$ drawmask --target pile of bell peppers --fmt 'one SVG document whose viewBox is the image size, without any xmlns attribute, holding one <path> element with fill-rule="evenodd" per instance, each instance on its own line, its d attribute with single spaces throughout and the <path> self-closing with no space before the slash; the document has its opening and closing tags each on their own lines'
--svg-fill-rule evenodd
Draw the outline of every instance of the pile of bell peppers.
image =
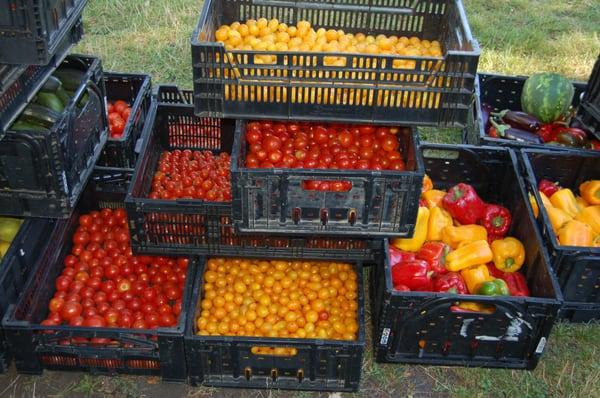
<svg viewBox="0 0 600 398">
<path fill-rule="evenodd" d="M 579 195 L 575 195 L 571 189 L 561 187 L 556 183 L 544 179 L 538 182 L 538 190 L 552 227 L 561 246 L 600 247 L 600 180 L 592 180 L 586 181 L 579 185 Z M 535 216 L 539 217 L 539 208 L 534 196 L 529 196 Z"/>
<path fill-rule="evenodd" d="M 518 271 L 523 266 L 525 259 L 525 248 L 517 238 L 507 236 L 512 220 L 511 212 L 501 205 L 486 203 L 479 196 L 474 188 L 468 184 L 460 183 L 445 191 L 433 189 L 433 185 L 429 177 L 425 176 L 414 234 L 412 238 L 391 239 L 389 253 L 393 286 L 398 291 L 424 291 L 462 294 L 530 296 L 525 276 Z"/>
</svg>

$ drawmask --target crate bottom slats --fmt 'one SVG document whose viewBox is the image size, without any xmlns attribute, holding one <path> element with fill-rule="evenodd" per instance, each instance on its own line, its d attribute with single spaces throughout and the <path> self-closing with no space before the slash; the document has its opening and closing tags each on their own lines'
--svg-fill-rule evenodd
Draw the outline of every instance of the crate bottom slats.
<svg viewBox="0 0 600 398">
<path fill-rule="evenodd" d="M 354 263 L 358 278 L 358 337 L 356 341 L 312 339 L 255 337 L 237 336 L 204 336 L 196 335 L 196 320 L 200 310 L 199 304 L 202 293 L 205 264 L 201 262 L 197 273 L 192 296 L 192 307 L 186 328 L 185 343 L 189 382 L 193 385 L 220 387 L 251 388 L 265 388 L 299 390 L 340 391 L 357 391 L 359 386 L 365 342 L 363 263 L 359 261 Z M 273 355 L 252 352 L 257 347 L 296 349 L 293 355 Z M 237 257 L 246 257 L 243 252 Z"/>
</svg>

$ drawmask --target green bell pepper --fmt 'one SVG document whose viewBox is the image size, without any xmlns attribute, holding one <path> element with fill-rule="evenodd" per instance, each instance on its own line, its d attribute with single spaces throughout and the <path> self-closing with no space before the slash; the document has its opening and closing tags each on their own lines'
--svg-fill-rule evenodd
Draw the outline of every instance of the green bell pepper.
<svg viewBox="0 0 600 398">
<path fill-rule="evenodd" d="M 492 296 L 501 296 L 499 295 L 506 296 L 510 294 L 508 287 L 505 281 L 501 279 L 493 279 L 482 283 L 477 292 L 477 294 L 481 295 Z"/>
</svg>

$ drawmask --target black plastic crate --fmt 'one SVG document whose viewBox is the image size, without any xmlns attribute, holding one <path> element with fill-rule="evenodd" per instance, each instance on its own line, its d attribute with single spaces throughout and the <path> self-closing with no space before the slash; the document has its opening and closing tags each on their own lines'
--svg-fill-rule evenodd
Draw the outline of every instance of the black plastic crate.
<svg viewBox="0 0 600 398">
<path fill-rule="evenodd" d="M 589 79 L 586 91 L 581 103 L 577 116 L 578 120 L 598 137 L 600 138 L 600 55 L 599 55 Z"/>
<path fill-rule="evenodd" d="M 136 145 L 141 138 L 144 125 L 150 111 L 152 96 L 151 76 L 144 74 L 138 74 L 108 72 L 104 73 L 104 82 L 106 89 L 106 100 L 112 102 L 119 100 L 123 100 L 131 106 L 131 113 L 121 137 L 117 138 L 108 137 L 106 145 L 98 162 L 98 166 L 124 168 L 133 168 L 137 159 Z"/>
<path fill-rule="evenodd" d="M 104 96 L 105 92 L 102 76 L 102 67 L 99 58 L 78 55 L 67 57 L 60 66 L 78 69 L 86 73 L 79 87 L 60 118 L 48 132 L 22 131 L 11 131 L 10 126 L 27 103 L 17 106 L 16 99 L 10 104 L 15 105 L 11 110 L 5 109 L 1 116 L 5 132 L 4 136 L 0 141 L 0 213 L 15 216 L 65 218 L 69 216 L 87 181 L 107 139 L 107 120 Z M 38 87 L 44 82 L 38 80 Z"/>
<path fill-rule="evenodd" d="M 81 15 L 88 0 L 2 0 L 0 4 L 0 63 L 7 64 L 30 64 L 45 65 L 51 62 L 53 55 L 60 51 L 60 45 L 66 35 L 68 36 L 73 26 L 81 22 Z M 77 43 L 78 39 L 72 43 Z"/>
<path fill-rule="evenodd" d="M 191 258 L 187 274 L 188 281 L 183 294 L 182 310 L 176 328 L 140 329 L 72 327 L 68 326 L 40 326 L 48 311 L 47 306 L 55 291 L 54 281 L 62 271 L 64 258 L 71 251 L 72 236 L 78 225 L 78 215 L 101 208 L 122 208 L 128 181 L 131 177 L 131 170 L 105 169 L 96 170 L 77 208 L 68 220 L 57 221 L 58 227 L 48 239 L 50 243 L 45 250 L 37 255 L 39 261 L 36 272 L 30 278 L 21 297 L 16 304 L 10 306 L 3 320 L 3 325 L 9 345 L 13 347 L 17 372 L 27 374 L 41 374 L 43 370 L 82 371 L 100 374 L 111 374 L 118 373 L 161 376 L 164 381 L 186 381 L 186 373 L 183 335 L 188 312 L 193 281 L 196 275 L 197 260 Z M 112 340 L 107 344 L 82 343 L 78 344 L 62 344 L 63 340 L 78 338 L 104 338 Z"/>
<path fill-rule="evenodd" d="M 29 277 L 35 270 L 34 266 L 37 262 L 39 253 L 43 250 L 48 243 L 47 237 L 51 234 L 55 227 L 55 221 L 42 219 L 25 219 L 6 254 L 0 262 L 0 288 L 2 292 L 0 296 L 0 316 L 3 316 L 10 305 L 15 303 Z M 0 328 L 0 373 L 6 372 L 12 360 L 12 352 L 9 347 L 5 338 L 4 330 Z"/>
<path fill-rule="evenodd" d="M 234 336 L 206 336 L 196 335 L 196 322 L 200 309 L 199 303 L 202 296 L 204 269 L 205 265 L 204 260 L 200 265 L 194 285 L 191 309 L 187 320 L 185 342 L 189 381 L 191 385 L 236 388 L 257 388 L 332 391 L 357 391 L 359 386 L 365 342 L 363 267 L 361 262 L 356 262 L 356 271 L 358 275 L 358 316 L 359 326 L 358 339 L 354 341 Z M 295 348 L 298 352 L 293 356 L 274 356 L 253 353 L 252 347 Z M 246 256 L 242 251 L 239 256 Z"/>
<path fill-rule="evenodd" d="M 592 319 L 600 319 L 600 248 L 593 248 L 565 246 L 560 245 L 551 225 L 548 214 L 543 206 L 539 205 L 539 215 L 537 221 L 540 230 L 551 258 L 551 264 L 557 276 L 565 300 L 563 316 L 572 321 L 586 321 Z M 522 158 L 525 169 L 529 193 L 534 195 L 538 204 L 542 203 L 537 187 L 537 182 L 544 178 L 558 183 L 563 187 L 572 189 L 576 194 L 580 184 L 589 179 L 600 179 L 600 155 L 591 153 L 581 154 L 558 153 L 540 150 L 522 150 Z"/>
<path fill-rule="evenodd" d="M 376 237 L 397 236 L 401 237 L 412 236 L 416 219 L 424 172 L 419 140 L 415 128 L 400 128 L 398 133 L 399 151 L 403 154 L 406 165 L 406 171 L 343 170 L 278 168 L 274 169 L 250 169 L 245 166 L 247 146 L 245 138 L 245 122 L 240 122 L 236 134 L 232 159 L 233 220 L 241 232 L 292 234 L 307 234 L 335 236 Z M 347 192 L 318 191 L 306 190 L 303 183 L 310 180 L 325 181 L 349 181 L 353 187 Z"/>
<path fill-rule="evenodd" d="M 181 102 L 191 98 L 190 92 L 180 90 L 174 86 L 158 86 L 158 104 L 154 104 L 144 132 L 144 145 L 136 167 L 137 172 L 134 177 L 126 200 L 134 251 L 149 254 L 187 254 L 237 256 L 242 251 L 248 256 L 269 258 L 280 257 L 329 258 L 367 260 L 373 259 L 381 249 L 381 242 L 374 239 L 349 239 L 341 237 L 324 238 L 304 236 L 287 236 L 262 233 L 239 234 L 232 220 L 232 202 L 208 202 L 200 200 L 163 200 L 149 199 L 152 180 L 162 150 L 185 149 L 199 150 L 208 149 L 217 152 L 224 151 L 231 154 L 236 122 L 230 119 L 200 118 L 195 116 L 191 105 Z"/>
<path fill-rule="evenodd" d="M 463 142 L 473 145 L 482 145 L 511 147 L 516 149 L 527 148 L 535 148 L 549 150 L 579 152 L 594 152 L 589 150 L 549 145 L 528 143 L 502 138 L 495 138 L 486 134 L 481 112 L 481 104 L 486 103 L 493 106 L 495 113 L 507 109 L 521 112 L 521 96 L 523 87 L 528 77 L 522 76 L 510 76 L 479 73 L 476 88 L 474 105 L 469 118 L 469 123 L 463 131 Z M 572 106 L 576 108 L 580 106 L 581 97 L 587 87 L 585 83 L 574 81 L 575 94 L 573 98 Z"/>
<path fill-rule="evenodd" d="M 156 99 L 158 103 L 162 103 L 183 104 L 193 104 L 193 91 L 189 90 L 181 90 L 178 86 L 174 85 L 163 85 L 156 86 L 155 95 Z"/>
<path fill-rule="evenodd" d="M 368 123 L 465 127 L 471 103 L 480 51 L 477 41 L 473 39 L 461 0 L 334 0 L 298 2 L 294 0 L 206 0 L 191 39 L 195 111 L 197 115 L 219 117 L 338 121 Z M 261 18 L 278 18 L 280 22 L 292 25 L 303 19 L 315 24 L 315 28 L 340 29 L 350 33 L 397 35 L 440 41 L 445 55 L 440 57 L 352 54 L 314 52 L 225 50 L 224 45 L 216 42 L 214 33 L 222 24 Z M 268 55 L 277 60 L 272 64 L 260 64 L 254 57 Z M 330 66 L 327 61 L 333 57 L 342 58 L 344 66 Z M 413 65 L 397 65 L 405 60 Z"/>
<path fill-rule="evenodd" d="M 562 300 L 560 289 L 553 274 L 530 208 L 522 180 L 518 173 L 516 156 L 511 150 L 500 148 L 440 145 L 424 145 L 425 171 L 432 179 L 435 188 L 447 189 L 459 182 L 472 184 L 484 201 L 502 204 L 512 212 L 513 222 L 509 234 L 522 241 L 526 250 L 525 264 L 522 269 L 533 297 L 499 297 L 472 295 L 454 295 L 430 292 L 400 292 L 393 289 L 389 260 L 386 255 L 386 263 L 373 268 L 371 283 L 371 298 L 375 357 L 380 362 L 530 369 L 536 367 L 556 319 Z M 496 310 L 491 314 L 453 312 L 451 306 L 460 301 L 494 305 Z"/>
</svg>

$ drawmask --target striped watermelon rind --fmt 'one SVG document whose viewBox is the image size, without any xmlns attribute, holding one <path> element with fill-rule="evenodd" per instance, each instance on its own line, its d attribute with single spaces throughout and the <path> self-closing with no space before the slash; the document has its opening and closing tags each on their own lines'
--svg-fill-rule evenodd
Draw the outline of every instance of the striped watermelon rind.
<svg viewBox="0 0 600 398">
<path fill-rule="evenodd" d="M 568 112 L 573 100 L 575 90 L 571 82 L 560 74 L 552 73 L 539 73 L 528 78 L 524 85 L 521 98 L 522 110 L 536 117 L 543 123 L 550 123 L 559 119 Z"/>
</svg>

